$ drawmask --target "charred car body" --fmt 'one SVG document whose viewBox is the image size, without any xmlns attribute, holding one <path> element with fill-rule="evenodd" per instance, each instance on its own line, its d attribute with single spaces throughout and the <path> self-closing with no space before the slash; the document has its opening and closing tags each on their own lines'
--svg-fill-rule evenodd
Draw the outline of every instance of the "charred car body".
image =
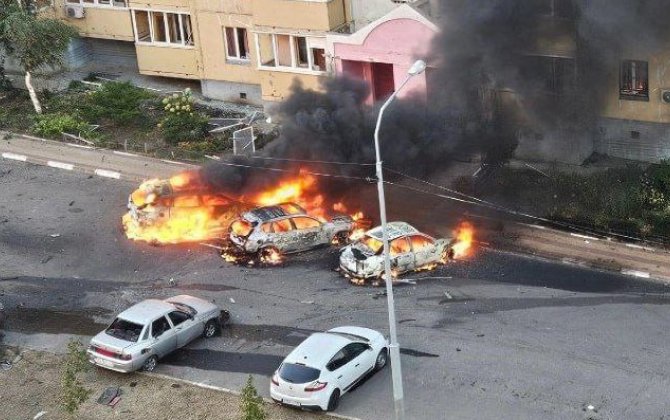
<svg viewBox="0 0 670 420">
<path fill-rule="evenodd" d="M 127 216 L 124 220 L 124 228 L 127 232 L 134 227 L 146 228 L 168 223 L 171 221 L 202 220 L 207 233 L 203 235 L 209 238 L 219 238 L 226 235 L 228 227 L 234 218 L 242 211 L 250 207 L 223 194 L 209 191 L 205 188 L 200 188 L 196 185 L 186 188 L 177 188 L 168 180 L 155 179 L 143 182 L 129 197 L 127 207 L 129 211 Z"/>
<path fill-rule="evenodd" d="M 456 241 L 452 239 L 436 239 L 419 231 L 407 223 L 401 222 L 392 222 L 387 224 L 391 267 L 395 275 L 430 267 L 437 264 L 446 263 L 448 259 L 453 258 L 454 252 L 452 247 Z M 353 280 L 364 281 L 370 279 L 379 280 L 384 270 L 383 245 L 383 232 L 381 227 L 377 227 L 366 232 L 362 238 L 341 250 L 340 259 L 340 271 L 346 276 Z"/>
<path fill-rule="evenodd" d="M 255 255 L 262 262 L 272 258 L 278 254 L 299 252 L 334 243 L 346 243 L 355 223 L 350 216 L 343 215 L 334 217 L 331 221 L 325 222 L 311 216 L 301 207 L 294 203 L 284 203 L 278 205 L 262 207 L 246 212 L 231 224 L 229 237 L 234 250 L 248 256 Z"/>
</svg>

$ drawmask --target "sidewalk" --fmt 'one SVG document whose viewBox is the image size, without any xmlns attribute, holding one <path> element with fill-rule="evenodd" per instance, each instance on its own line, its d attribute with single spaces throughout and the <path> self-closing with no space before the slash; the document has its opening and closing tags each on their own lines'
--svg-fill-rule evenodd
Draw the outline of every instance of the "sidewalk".
<svg viewBox="0 0 670 420">
<path fill-rule="evenodd" d="M 527 254 L 571 264 L 618 272 L 635 277 L 670 283 L 670 251 L 651 247 L 641 243 L 623 243 L 610 238 L 556 230 L 537 225 L 508 221 L 501 226 L 501 222 L 487 223 L 483 221 L 481 228 L 486 245 L 502 250 Z M 167 177 L 182 170 L 197 169 L 196 165 L 89 147 L 21 136 L 13 136 L 8 140 L 0 140 L 0 160 L 9 159 L 50 166 L 58 169 L 78 171 L 115 179 L 136 182 L 153 177 Z M 0 138 L 6 138 L 5 133 L 0 132 Z"/>
</svg>

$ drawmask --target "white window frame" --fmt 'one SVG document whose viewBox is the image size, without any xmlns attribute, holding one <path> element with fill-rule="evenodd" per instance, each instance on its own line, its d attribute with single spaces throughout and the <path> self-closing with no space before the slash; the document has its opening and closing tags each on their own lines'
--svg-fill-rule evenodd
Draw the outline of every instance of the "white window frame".
<svg viewBox="0 0 670 420">
<path fill-rule="evenodd" d="M 66 5 L 78 4 L 84 7 L 95 8 L 103 8 L 124 9 L 128 9 L 129 0 L 110 0 L 108 4 L 100 3 L 100 0 L 92 0 L 92 3 L 81 0 L 65 0 Z M 114 3 L 123 3 L 123 5 L 118 5 Z"/>
<path fill-rule="evenodd" d="M 185 13 L 172 11 L 149 9 L 131 9 L 131 18 L 133 26 L 135 44 L 177 48 L 182 48 L 191 49 L 195 48 L 193 36 L 192 22 L 188 19 L 191 35 L 191 44 L 187 44 L 186 34 L 184 30 L 184 16 L 190 17 L 190 13 Z M 146 12 L 148 16 L 150 37 L 152 41 L 140 40 L 138 36 L 136 17 L 136 12 Z M 168 14 L 172 14 L 177 15 L 181 42 L 172 42 L 168 22 Z M 165 33 L 165 41 L 155 41 L 154 20 L 155 22 L 154 13 L 163 13 L 163 26 Z"/>
<path fill-rule="evenodd" d="M 316 41 L 314 38 L 300 34 L 261 32 L 254 32 L 256 48 L 256 53 L 259 70 L 265 70 L 297 73 L 317 75 L 323 75 L 328 73 L 327 69 L 318 70 L 314 70 L 314 62 L 312 54 L 312 49 L 323 49 L 325 54 L 326 50 L 324 45 L 325 39 Z M 260 53 L 260 41 L 259 34 L 270 35 L 272 41 L 275 66 L 267 66 L 262 64 Z M 291 58 L 291 66 L 279 65 L 278 54 L 277 35 L 289 35 L 289 42 Z M 306 42 L 308 65 L 307 67 L 299 67 L 297 63 L 296 38 L 299 37 L 305 38 Z"/>
<path fill-rule="evenodd" d="M 227 26 L 223 28 L 223 33 L 225 52 L 227 61 L 233 62 L 244 63 L 249 63 L 250 61 L 251 52 L 249 44 L 249 32 L 248 28 L 244 27 L 237 27 Z M 238 30 L 243 29 L 247 34 L 247 54 L 245 58 L 241 57 L 239 47 L 239 41 Z M 226 31 L 228 29 L 232 29 L 234 36 L 234 49 L 237 56 L 230 56 L 228 48 L 228 39 Z"/>
</svg>

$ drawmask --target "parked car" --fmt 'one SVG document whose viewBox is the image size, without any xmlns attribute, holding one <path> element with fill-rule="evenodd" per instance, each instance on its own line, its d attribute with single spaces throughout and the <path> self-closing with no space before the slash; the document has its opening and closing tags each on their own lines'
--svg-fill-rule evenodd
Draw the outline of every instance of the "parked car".
<svg viewBox="0 0 670 420">
<path fill-rule="evenodd" d="M 151 372 L 155 368 L 159 359 L 199 337 L 211 338 L 218 332 L 229 316 L 227 311 L 222 311 L 215 305 L 203 299 L 186 295 L 180 295 L 165 300 L 149 299 L 141 302 L 120 313 L 108 328 L 96 335 L 91 341 L 87 351 L 90 363 L 104 368 L 125 373 L 140 369 Z"/>
<path fill-rule="evenodd" d="M 354 226 L 354 222 L 349 216 L 343 215 L 337 216 L 327 223 L 307 214 L 303 208 L 294 203 L 284 203 L 279 205 L 262 207 L 246 212 L 231 224 L 229 237 L 234 246 L 246 254 L 258 254 L 261 260 L 269 258 L 274 255 L 304 251 L 323 245 L 328 245 L 334 242 L 346 241 Z"/>
<path fill-rule="evenodd" d="M 454 256 L 453 246 L 456 242 L 453 238 L 436 239 L 419 231 L 405 222 L 390 222 L 387 226 L 391 264 L 394 273 L 399 274 L 441 263 L 445 263 Z M 342 249 L 340 256 L 340 270 L 345 276 L 355 279 L 364 280 L 381 278 L 384 268 L 382 227 L 375 227 L 365 233 L 362 238 Z"/>
<path fill-rule="evenodd" d="M 210 191 L 198 185 L 189 188 L 175 189 L 169 180 L 162 180 L 156 179 L 143 182 L 139 188 L 129 195 L 127 207 L 129 211 L 129 219 L 126 223 L 134 225 L 133 227 L 145 228 L 168 222 L 172 220 L 188 220 L 196 214 L 207 213 L 209 222 L 207 234 L 208 238 L 217 239 L 226 235 L 229 225 L 239 213 L 250 208 L 250 206 L 223 194 Z M 131 226 L 124 224 L 124 228 L 128 230 Z"/>
<path fill-rule="evenodd" d="M 331 329 L 325 332 L 312 334 L 291 352 L 284 360 L 272 377 L 270 390 L 271 398 L 282 404 L 307 409 L 330 411 L 336 410 L 341 397 L 372 372 L 380 370 L 386 365 L 388 358 L 388 341 L 381 333 L 367 328 L 349 326 Z"/>
</svg>

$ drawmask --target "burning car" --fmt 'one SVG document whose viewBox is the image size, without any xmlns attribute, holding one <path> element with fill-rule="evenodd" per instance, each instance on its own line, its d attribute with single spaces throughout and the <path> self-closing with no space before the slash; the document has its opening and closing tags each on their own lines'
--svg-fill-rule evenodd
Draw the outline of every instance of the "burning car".
<svg viewBox="0 0 670 420">
<path fill-rule="evenodd" d="M 126 235 L 132 239 L 158 243 L 175 243 L 220 238 L 226 235 L 228 227 L 238 213 L 250 208 L 241 202 L 220 193 L 210 191 L 199 183 L 192 173 L 184 173 L 168 179 L 155 179 L 146 181 L 128 197 L 128 212 L 123 218 L 123 225 Z"/>
<path fill-rule="evenodd" d="M 344 215 L 337 216 L 328 221 L 323 221 L 309 215 L 300 205 L 293 203 L 283 203 L 276 205 L 260 207 L 245 213 L 231 224 L 229 237 L 233 246 L 232 250 L 224 250 L 224 258 L 234 261 L 237 257 L 233 254 L 240 253 L 246 257 L 256 256 L 259 261 L 265 263 L 277 263 L 281 261 L 281 254 L 298 252 L 333 243 L 346 243 L 354 227 L 355 222 L 351 217 Z"/>
<path fill-rule="evenodd" d="M 387 224 L 390 257 L 393 274 L 396 275 L 412 271 L 431 268 L 441 263 L 445 263 L 454 257 L 456 251 L 454 247 L 459 242 L 453 238 L 436 239 L 426 234 L 419 232 L 416 228 L 404 222 L 392 222 Z M 367 231 L 362 238 L 342 249 L 340 257 L 340 270 L 344 275 L 357 282 L 363 282 L 369 279 L 378 281 L 384 271 L 383 244 L 383 234 L 381 226 Z"/>
</svg>

